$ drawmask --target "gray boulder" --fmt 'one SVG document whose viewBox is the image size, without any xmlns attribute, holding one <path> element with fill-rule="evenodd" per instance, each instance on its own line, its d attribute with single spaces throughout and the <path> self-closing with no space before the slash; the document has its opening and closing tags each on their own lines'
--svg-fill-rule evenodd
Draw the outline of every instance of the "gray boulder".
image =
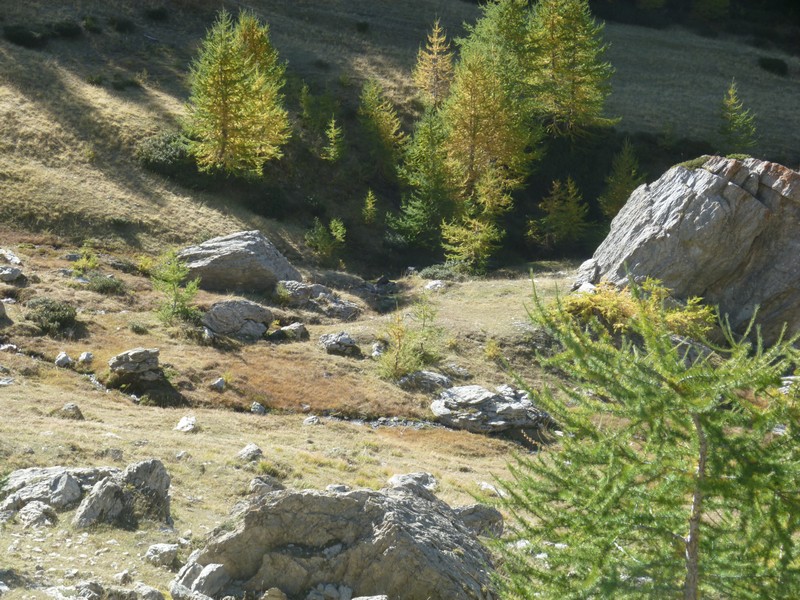
<svg viewBox="0 0 800 600">
<path fill-rule="evenodd" d="M 19 268 L 11 266 L 0 266 L 0 282 L 11 283 L 16 281 L 22 277 L 22 272 Z"/>
<path fill-rule="evenodd" d="M 444 391 L 431 405 L 431 410 L 440 422 L 446 426 L 478 433 L 495 433 L 516 429 L 537 429 L 550 422 L 550 417 L 544 412 L 537 409 L 532 403 L 524 391 L 515 390 L 509 386 L 499 386 L 496 393 L 477 385 L 454 387 Z"/>
<path fill-rule="evenodd" d="M 273 319 L 273 314 L 269 309 L 249 300 L 233 299 L 215 303 L 202 317 L 202 323 L 215 334 L 247 340 L 256 340 L 263 337 Z"/>
<path fill-rule="evenodd" d="M 350 301 L 341 298 L 335 294 L 329 293 L 322 294 L 310 301 L 310 305 L 327 316 L 334 319 L 347 321 L 352 320 L 359 316 L 362 311 L 360 306 Z"/>
<path fill-rule="evenodd" d="M 436 391 L 452 387 L 452 382 L 449 377 L 432 371 L 416 371 L 401 378 L 398 382 L 399 387 L 405 390 L 410 391 L 436 392 Z"/>
<path fill-rule="evenodd" d="M 159 369 L 159 349 L 155 348 L 150 349 L 140 348 L 135 348 L 119 354 L 110 359 L 108 365 L 112 373 L 118 375 L 128 375 L 135 374 L 141 376 L 145 376 L 149 373 L 156 373 Z"/>
<path fill-rule="evenodd" d="M 321 335 L 319 341 L 324 350 L 329 354 L 360 358 L 362 354 L 361 350 L 351 336 L 345 332 L 337 332 L 339 333 L 325 334 Z"/>
<path fill-rule="evenodd" d="M 85 420 L 84 416 L 78 405 L 72 402 L 68 402 L 60 409 L 57 410 L 52 414 L 63 419 L 82 421 Z"/>
<path fill-rule="evenodd" d="M 483 504 L 477 503 L 475 504 L 454 508 L 454 511 L 461 520 L 475 535 L 480 536 L 499 537 L 503 534 L 504 522 L 502 514 L 496 509 L 490 506 Z"/>
<path fill-rule="evenodd" d="M 73 519 L 73 525 L 80 528 L 89 527 L 98 523 L 106 523 L 127 528 L 135 528 L 141 518 L 150 518 L 156 521 L 171 524 L 169 491 L 170 485 L 170 478 L 163 464 L 156 458 L 129 465 L 123 473 L 118 473 L 97 482 L 79 506 Z"/>
<path fill-rule="evenodd" d="M 288 280 L 282 280 L 277 283 L 284 290 L 282 293 L 283 299 L 288 307 L 303 308 L 307 306 L 310 300 L 314 299 L 323 294 L 332 294 L 332 290 L 324 285 L 304 283 L 300 281 Z"/>
<path fill-rule="evenodd" d="M 239 451 L 236 456 L 239 460 L 246 462 L 250 462 L 255 461 L 259 459 L 263 456 L 263 452 L 261 448 L 254 443 L 249 443 Z"/>
<path fill-rule="evenodd" d="M 74 363 L 73 359 L 65 352 L 60 352 L 57 356 L 54 361 L 55 366 L 62 368 L 66 368 L 70 366 Z"/>
<path fill-rule="evenodd" d="M 393 598 L 495 599 L 489 573 L 491 569 L 489 554 L 449 506 L 432 496 L 400 488 L 379 491 L 361 490 L 331 494 L 314 491 L 278 491 L 255 499 L 246 510 L 240 512 L 230 528 L 213 532 L 204 547 L 192 555 L 171 585 L 172 596 L 178 600 L 188 600 L 194 591 L 210 592 L 206 584 L 199 590 L 202 572 L 212 566 L 216 581 L 231 580 L 211 595 L 218 598 L 233 592 L 255 597 L 272 588 L 278 588 L 290 597 L 303 598 L 334 581 L 340 594 L 342 585 L 351 590 L 353 596 L 384 595 Z"/>
<path fill-rule="evenodd" d="M 141 600 L 164 600 L 164 596 L 160 591 L 141 582 L 137 582 L 133 589 Z"/>
<path fill-rule="evenodd" d="M 628 273 L 637 280 L 647 277 L 659 278 L 678 300 L 698 295 L 728 315 L 734 329 L 742 331 L 759 305 L 758 318 L 766 343 L 775 341 L 785 322 L 791 334 L 800 330 L 800 304 L 797 300 L 800 278 L 797 257 L 800 252 L 800 173 L 780 165 L 755 159 L 738 160 L 711 156 L 701 168 L 690 170 L 680 166 L 673 167 L 653 183 L 637 188 L 612 223 L 610 232 L 592 258 L 581 266 L 574 287 L 606 281 L 622 287 L 628 283 Z"/>
<path fill-rule="evenodd" d="M 43 468 L 30 468 L 13 471 L 6 480 L 5 485 L 0 491 L 0 511 L 17 511 L 30 502 L 40 501 L 58 510 L 65 510 L 78 503 L 84 492 L 100 480 L 120 471 L 113 468 L 68 468 L 58 466 Z"/>
<path fill-rule="evenodd" d="M 311 338 L 307 329 L 303 323 L 296 322 L 289 325 L 282 327 L 268 336 L 268 340 L 277 342 L 284 341 L 305 341 Z"/>
<path fill-rule="evenodd" d="M 279 280 L 302 280 L 302 276 L 260 231 L 244 231 L 212 239 L 198 245 L 187 248 L 179 252 L 178 256 L 189 269 L 189 278 L 199 277 L 201 281 L 200 285 L 205 289 L 225 291 L 229 290 L 259 292 L 271 292 Z"/>
<path fill-rule="evenodd" d="M 144 560 L 156 566 L 171 567 L 176 561 L 179 549 L 178 544 L 160 543 L 151 545 L 146 552 L 144 556 Z"/>
<path fill-rule="evenodd" d="M 425 472 L 416 472 L 414 473 L 393 475 L 387 482 L 391 488 L 400 488 L 404 487 L 411 488 L 420 487 L 431 492 L 435 491 L 438 487 L 438 483 L 436 479 L 432 474 Z"/>
<path fill-rule="evenodd" d="M 49 527 L 56 524 L 58 520 L 55 510 L 49 505 L 39 501 L 32 501 L 25 505 L 17 514 L 17 518 L 24 528 L 30 528 Z"/>
</svg>

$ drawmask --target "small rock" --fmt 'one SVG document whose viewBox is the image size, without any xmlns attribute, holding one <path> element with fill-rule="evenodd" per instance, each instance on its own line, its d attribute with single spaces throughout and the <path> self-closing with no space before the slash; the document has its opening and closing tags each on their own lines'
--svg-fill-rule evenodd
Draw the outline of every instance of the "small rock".
<svg viewBox="0 0 800 600">
<path fill-rule="evenodd" d="M 303 423 L 304 427 L 306 425 L 317 425 L 321 423 L 319 417 L 315 415 L 312 415 L 304 419 Z"/>
<path fill-rule="evenodd" d="M 29 528 L 50 527 L 56 524 L 58 520 L 56 512 L 51 506 L 39 501 L 33 501 L 26 504 L 17 514 L 17 518 L 24 528 Z"/>
<path fill-rule="evenodd" d="M 358 358 L 362 356 L 362 352 L 356 343 L 348 333 L 343 332 L 327 334 L 320 335 L 320 344 L 328 354 L 332 354 Z"/>
<path fill-rule="evenodd" d="M 333 493 L 345 493 L 350 491 L 352 487 L 342 484 L 333 484 L 326 486 L 326 491 Z"/>
<path fill-rule="evenodd" d="M 251 413 L 259 415 L 265 415 L 267 411 L 265 407 L 261 404 L 258 402 L 253 402 L 250 409 Z"/>
<path fill-rule="evenodd" d="M 177 461 L 183 460 L 189 457 L 189 453 L 186 451 L 184 451 L 183 450 L 176 453 L 175 457 Z"/>
<path fill-rule="evenodd" d="M 393 475 L 388 481 L 390 487 L 395 488 L 413 486 L 418 486 L 432 492 L 436 490 L 438 483 L 436 479 L 432 474 L 425 472 L 416 472 L 414 473 Z"/>
<path fill-rule="evenodd" d="M 433 280 L 424 285 L 424 290 L 430 291 L 439 292 L 447 288 L 447 284 L 444 280 Z"/>
<path fill-rule="evenodd" d="M 134 580 L 128 570 L 125 570 L 121 572 L 113 575 L 113 580 L 117 583 L 122 585 L 130 583 Z"/>
<path fill-rule="evenodd" d="M 0 581 L 0 596 L 5 594 L 11 591 L 11 588 L 7 585 L 4 582 Z M 284 600 L 286 598 L 285 594 L 284 596 Z"/>
<path fill-rule="evenodd" d="M 76 420 L 81 421 L 85 420 L 83 415 L 79 407 L 76 403 L 68 402 L 60 409 L 54 413 L 57 416 L 64 419 Z"/>
<path fill-rule="evenodd" d="M 484 481 L 478 483 L 479 489 L 490 496 L 499 497 L 505 497 L 506 493 L 498 487 L 490 483 Z"/>
<path fill-rule="evenodd" d="M 249 443 L 241 450 L 237 453 L 236 457 L 241 460 L 248 462 L 251 462 L 259 459 L 263 456 L 263 452 L 260 447 L 253 443 Z"/>
<path fill-rule="evenodd" d="M 156 348 L 151 349 L 139 348 L 135 348 L 122 353 L 110 359 L 108 364 L 112 373 L 124 374 L 137 373 L 141 373 L 158 370 L 159 366 L 159 350 Z"/>
<path fill-rule="evenodd" d="M 138 582 L 134 587 L 134 590 L 141 600 L 165 600 L 163 594 L 158 590 L 143 583 Z"/>
<path fill-rule="evenodd" d="M 72 365 L 74 361 L 70 358 L 66 352 L 60 352 L 55 359 L 54 364 L 58 367 L 64 368 L 68 367 Z"/>
<path fill-rule="evenodd" d="M 186 433 L 194 433 L 199 431 L 199 427 L 197 423 L 196 417 L 192 416 L 185 416 L 180 419 L 174 430 Z"/>
<path fill-rule="evenodd" d="M 249 491 L 251 494 L 260 495 L 277 491 L 284 490 L 285 486 L 276 478 L 268 475 L 262 475 L 251 480 L 249 487 Z"/>
<path fill-rule="evenodd" d="M 156 566 L 163 566 L 168 567 L 172 566 L 177 558 L 179 548 L 178 544 L 173 544 L 161 543 L 150 546 L 144 556 L 144 559 L 148 562 Z"/>
<path fill-rule="evenodd" d="M 11 344 L 0 344 L 0 352 L 18 353 L 19 349 L 17 345 Z"/>
<path fill-rule="evenodd" d="M 0 281 L 9 283 L 13 282 L 22 277 L 22 272 L 19 268 L 13 267 L 4 266 L 0 266 Z"/>
<path fill-rule="evenodd" d="M 21 261 L 17 255 L 11 251 L 7 249 L 0 248 L 0 262 L 13 265 L 21 265 Z"/>
<path fill-rule="evenodd" d="M 310 339 L 310 335 L 307 329 L 303 323 L 296 322 L 284 327 L 280 327 L 279 331 L 283 334 L 285 339 L 293 341 L 304 341 Z"/>
<path fill-rule="evenodd" d="M 223 377 L 218 378 L 209 385 L 210 389 L 219 392 L 223 392 L 226 387 L 226 383 Z"/>
<path fill-rule="evenodd" d="M 94 359 L 93 353 L 89 352 L 84 352 L 80 354 L 78 359 L 78 363 L 87 365 L 92 363 Z"/>
<path fill-rule="evenodd" d="M 434 392 L 452 387 L 452 381 L 447 376 L 430 371 L 416 371 L 401 378 L 398 382 L 399 387 L 408 391 L 415 391 Z"/>
<path fill-rule="evenodd" d="M 211 563 L 204 567 L 191 587 L 192 591 L 197 592 L 212 597 L 218 594 L 227 584 L 230 580 L 222 564 Z"/>
<path fill-rule="evenodd" d="M 499 537 L 503 534 L 504 524 L 502 514 L 495 508 L 482 504 L 474 504 L 466 506 L 454 508 L 453 510 L 467 527 L 476 535 L 481 536 Z"/>
<path fill-rule="evenodd" d="M 0 378 L 0 387 L 4 387 L 12 385 L 14 383 L 14 379 L 12 378 Z"/>
<path fill-rule="evenodd" d="M 276 588 L 269 588 L 260 598 L 260 600 L 288 600 L 288 597 L 280 589 Z"/>
<path fill-rule="evenodd" d="M 355 319 L 361 313 L 361 309 L 357 304 L 341 298 L 334 294 L 321 294 L 316 298 L 311 300 L 310 304 L 314 306 L 326 316 L 337 319 L 347 321 Z"/>
</svg>

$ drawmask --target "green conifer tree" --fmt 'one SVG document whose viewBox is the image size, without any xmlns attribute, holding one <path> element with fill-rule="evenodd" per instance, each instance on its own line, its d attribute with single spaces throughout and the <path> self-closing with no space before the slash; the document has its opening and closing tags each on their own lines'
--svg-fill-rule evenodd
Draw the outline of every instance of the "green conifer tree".
<svg viewBox="0 0 800 600">
<path fill-rule="evenodd" d="M 392 104 L 385 96 L 382 86 L 376 81 L 370 80 L 363 87 L 360 99 L 359 115 L 372 148 L 373 157 L 384 177 L 391 179 L 395 177 L 400 154 L 406 139 L 401 127 L 400 121 Z"/>
<path fill-rule="evenodd" d="M 720 129 L 723 141 L 723 152 L 727 154 L 736 153 L 746 153 L 754 148 L 756 144 L 756 137 L 755 116 L 749 109 L 745 109 L 743 104 L 738 95 L 738 90 L 735 80 L 732 80 L 721 105 L 721 117 L 722 123 Z"/>
<path fill-rule="evenodd" d="M 204 171 L 220 170 L 237 175 L 260 175 L 264 162 L 281 156 L 281 147 L 290 136 L 287 114 L 282 106 L 283 67 L 277 63 L 277 54 L 269 51 L 268 30 L 247 13 L 243 13 L 235 27 L 228 12 L 222 11 L 203 42 L 197 59 L 193 62 L 190 75 L 191 91 L 188 108 L 187 129 L 192 141 L 189 149 L 195 155 L 199 168 Z"/>
<path fill-rule="evenodd" d="M 529 31 L 527 62 L 528 81 L 539 112 L 551 134 L 559 136 L 574 136 L 588 127 L 614 122 L 602 117 L 605 100 L 610 92 L 609 80 L 613 72 L 611 65 L 601 59 L 606 48 L 602 40 L 603 26 L 596 23 L 591 14 L 587 0 L 540 0 L 533 8 Z"/>
<path fill-rule="evenodd" d="M 735 337 L 726 329 L 728 344 L 714 352 L 681 339 L 671 333 L 663 312 L 641 309 L 629 321 L 629 332 L 621 342 L 600 325 L 576 321 L 561 308 L 548 310 L 536 299 L 535 319 L 556 337 L 562 352 L 542 362 L 570 378 L 556 390 L 531 391 L 533 402 L 548 413 L 560 430 L 551 443 L 530 456 L 517 456 L 511 466 L 512 478 L 501 485 L 505 496 L 500 502 L 513 517 L 515 538 L 496 545 L 503 557 L 500 584 L 504 598 L 518 600 L 540 598 L 578 599 L 595 598 L 733 598 L 745 600 L 800 597 L 800 439 L 798 390 L 785 394 L 778 391 L 782 376 L 799 359 L 795 339 L 781 341 L 770 348 Z"/>
<path fill-rule="evenodd" d="M 328 142 L 322 151 L 321 157 L 325 160 L 333 163 L 339 161 L 344 155 L 345 144 L 344 135 L 342 127 L 337 124 L 335 116 L 331 116 L 331 118 L 326 129 L 325 134 Z"/>
<path fill-rule="evenodd" d="M 613 218 L 627 201 L 632 191 L 644 182 L 644 176 L 638 173 L 639 166 L 633 147 L 627 137 L 623 143 L 622 149 L 613 157 L 611 173 L 605 178 L 606 189 L 598 199 L 599 204 L 604 215 L 609 219 Z"/>
<path fill-rule="evenodd" d="M 362 210 L 362 217 L 365 223 L 369 225 L 375 222 L 377 215 L 377 199 L 372 189 L 368 189 Z"/>
<path fill-rule="evenodd" d="M 411 140 L 405 149 L 400 174 L 404 182 L 411 190 L 403 198 L 399 214 L 389 218 L 390 228 L 402 238 L 406 245 L 432 251 L 441 249 L 441 224 L 444 219 L 450 219 L 454 211 L 454 191 L 447 163 L 447 154 L 444 144 L 446 133 L 440 114 L 429 107 L 417 123 Z"/>
<path fill-rule="evenodd" d="M 581 240 L 588 226 L 586 219 L 588 209 L 576 184 L 572 178 L 568 177 L 565 184 L 559 180 L 553 181 L 551 193 L 540 202 L 540 209 L 546 214 L 543 218 L 529 224 L 529 237 L 546 248 L 551 249 L 561 246 L 568 242 L 576 242 Z"/>
<path fill-rule="evenodd" d="M 453 54 L 450 49 L 450 45 L 442 28 L 439 19 L 435 20 L 432 31 L 428 36 L 426 48 L 419 50 L 417 60 L 413 74 L 413 80 L 419 91 L 424 102 L 436 108 L 440 106 L 446 98 L 453 75 Z"/>
</svg>

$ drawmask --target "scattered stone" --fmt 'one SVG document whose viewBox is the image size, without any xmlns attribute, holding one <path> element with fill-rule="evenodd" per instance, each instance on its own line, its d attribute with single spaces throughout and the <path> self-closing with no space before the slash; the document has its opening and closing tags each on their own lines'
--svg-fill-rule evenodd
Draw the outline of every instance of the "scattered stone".
<svg viewBox="0 0 800 600">
<path fill-rule="evenodd" d="M 0 596 L 10 592 L 11 588 L 2 581 L 0 581 Z"/>
<path fill-rule="evenodd" d="M 40 501 L 58 510 L 63 510 L 71 507 L 81 499 L 83 493 L 82 486 L 87 485 L 93 485 L 96 480 L 107 475 L 112 470 L 106 469 L 70 469 L 62 467 L 51 467 L 47 468 L 31 468 L 14 471 L 8 476 L 4 486 L 0 491 L 0 510 L 6 510 L 17 511 L 30 502 L 35 501 Z"/>
<path fill-rule="evenodd" d="M 79 355 L 78 362 L 80 364 L 88 365 L 92 363 L 94 359 L 93 353 L 89 352 L 84 352 Z"/>
<path fill-rule="evenodd" d="M 452 381 L 447 376 L 431 371 L 416 371 L 401 378 L 398 382 L 399 387 L 408 391 L 414 391 L 433 392 L 452 387 Z"/>
<path fill-rule="evenodd" d="M 136 528 L 140 519 L 147 517 L 171 525 L 169 492 L 170 478 L 163 464 L 156 458 L 129 465 L 121 474 L 117 469 L 115 474 L 98 481 L 80 504 L 73 519 L 73 526 L 84 529 L 97 523 L 105 523 L 128 528 Z"/>
<path fill-rule="evenodd" d="M 332 289 L 320 284 L 309 284 L 298 281 L 284 280 L 277 283 L 283 288 L 285 296 L 286 305 L 290 307 L 299 308 L 307 307 L 310 300 L 314 299 L 323 294 L 332 294 Z"/>
<path fill-rule="evenodd" d="M 288 600 L 288 597 L 280 589 L 276 588 L 269 588 L 260 598 L 260 600 Z"/>
<path fill-rule="evenodd" d="M 0 387 L 4 387 L 8 386 L 13 385 L 15 379 L 11 378 L 0 378 Z"/>
<path fill-rule="evenodd" d="M 131 583 L 134 579 L 128 570 L 124 570 L 121 572 L 113 575 L 112 579 L 117 583 L 123 585 Z"/>
<path fill-rule="evenodd" d="M 469 506 L 459 507 L 453 509 L 456 514 L 467 527 L 477 536 L 485 536 L 498 538 L 502 535 L 504 527 L 504 522 L 502 514 L 495 508 L 479 503 L 468 505 Z"/>
<path fill-rule="evenodd" d="M 307 594 L 305 600 L 352 600 L 352 589 L 343 585 L 327 584 L 320 583 L 316 587 Z"/>
<path fill-rule="evenodd" d="M 261 448 L 254 443 L 249 443 L 237 453 L 236 457 L 241 460 L 246 462 L 250 462 L 255 461 L 259 459 L 263 456 L 263 452 Z"/>
<path fill-rule="evenodd" d="M 304 324 L 297 322 L 280 328 L 268 336 L 269 341 L 305 341 L 310 339 L 310 335 Z"/>
<path fill-rule="evenodd" d="M 182 460 L 186 459 L 189 457 L 189 453 L 186 451 L 181 450 L 183 451 L 178 451 L 175 456 L 175 459 L 179 461 Z"/>
<path fill-rule="evenodd" d="M 332 354 L 350 357 L 360 358 L 362 355 L 360 348 L 348 333 L 343 332 L 338 333 L 324 334 L 320 336 L 319 342 L 328 354 Z"/>
<path fill-rule="evenodd" d="M 140 600 L 165 600 L 164 595 L 158 590 L 143 583 L 139 582 L 134 585 L 134 590 L 138 596 Z"/>
<path fill-rule="evenodd" d="M 155 371 L 159 370 L 159 351 L 156 347 L 152 349 L 136 348 L 122 353 L 110 359 L 108 364 L 112 373 L 121 374 L 143 373 Z"/>
<path fill-rule="evenodd" d="M 156 566 L 171 567 L 175 563 L 179 549 L 178 544 L 159 543 L 150 546 L 144 556 L 144 560 Z"/>
<path fill-rule="evenodd" d="M 0 352 L 17 353 L 19 352 L 19 347 L 13 344 L 0 344 Z"/>
<path fill-rule="evenodd" d="M 60 409 L 54 412 L 54 416 L 56 416 L 65 419 L 81 421 L 85 420 L 83 415 L 78 405 L 72 402 L 68 402 Z"/>
<path fill-rule="evenodd" d="M 57 356 L 54 362 L 55 366 L 62 368 L 66 368 L 70 366 L 74 363 L 73 359 L 65 352 L 61 351 Z"/>
<path fill-rule="evenodd" d="M 196 417 L 187 415 L 181 418 L 173 430 L 186 433 L 194 433 L 200 430 L 198 425 Z"/>
<path fill-rule="evenodd" d="M 478 385 L 471 385 L 451 388 L 442 392 L 438 399 L 431 404 L 431 410 L 440 422 L 446 426 L 478 433 L 494 433 L 515 429 L 537 429 L 552 422 L 548 414 L 534 406 L 524 391 L 512 389 L 508 386 L 498 386 L 496 394 Z"/>
<path fill-rule="evenodd" d="M 223 392 L 226 387 L 226 383 L 224 378 L 220 377 L 213 381 L 209 386 L 211 390 L 219 392 Z"/>
<path fill-rule="evenodd" d="M 414 473 L 393 475 L 388 481 L 388 485 L 392 488 L 396 488 L 407 487 L 411 488 L 420 487 L 431 492 L 435 491 L 438 487 L 438 483 L 436 479 L 432 474 L 425 472 L 416 472 Z"/>
<path fill-rule="evenodd" d="M 29 528 L 50 527 L 56 524 L 58 520 L 56 512 L 51 506 L 40 501 L 33 501 L 28 503 L 18 511 L 16 517 L 23 526 L 23 528 Z"/>
<path fill-rule="evenodd" d="M 453 379 L 468 380 L 472 378 L 472 374 L 466 369 L 454 363 L 447 363 L 439 369 L 446 375 Z"/>
<path fill-rule="evenodd" d="M 320 419 L 319 417 L 315 415 L 311 415 L 311 416 L 305 418 L 302 425 L 306 426 L 313 425 L 317 425 L 321 423 Z"/>
<path fill-rule="evenodd" d="M 424 289 L 428 291 L 439 292 L 444 290 L 448 287 L 448 283 L 442 280 L 433 280 L 424 285 Z"/>
<path fill-rule="evenodd" d="M 478 485 L 479 489 L 490 496 L 504 498 L 502 497 L 506 497 L 506 493 L 502 489 L 495 485 L 484 481 L 485 482 L 479 482 Z"/>
<path fill-rule="evenodd" d="M 17 255 L 10 250 L 6 249 L 0 248 L 0 262 L 13 265 L 21 265 L 21 261 Z"/>
<path fill-rule="evenodd" d="M 680 300 L 700 295 L 706 304 L 719 306 L 720 314 L 727 314 L 732 327 L 739 332 L 745 329 L 758 305 L 758 321 L 764 341 L 769 344 L 777 339 L 786 323 L 788 336 L 800 330 L 800 302 L 796 302 L 800 281 L 797 258 L 800 253 L 800 173 L 778 164 L 750 158 L 744 160 L 710 157 L 702 167 L 692 170 L 679 166 L 671 168 L 655 182 L 636 189 L 612 223 L 610 232 L 592 258 L 581 266 L 574 287 L 606 281 L 619 286 L 627 285 L 629 274 L 637 281 L 645 277 L 657 278 Z"/>
<path fill-rule="evenodd" d="M 316 298 L 311 300 L 310 304 L 327 316 L 336 319 L 346 321 L 352 320 L 361 314 L 362 310 L 360 306 L 350 301 L 341 298 L 334 294 L 321 294 Z"/>
<path fill-rule="evenodd" d="M 285 486 L 276 478 L 269 475 L 261 475 L 250 481 L 249 488 L 250 494 L 257 495 L 261 495 L 277 491 L 284 490 Z"/>
<path fill-rule="evenodd" d="M 227 336 L 243 340 L 257 340 L 263 337 L 273 319 L 273 313 L 267 308 L 249 300 L 233 299 L 215 303 L 202 317 L 202 324 L 214 334 Z"/>
<path fill-rule="evenodd" d="M 302 276 L 260 231 L 246 231 L 211 239 L 201 244 L 187 248 L 179 252 L 178 256 L 189 269 L 189 278 L 201 277 L 201 288 L 213 290 L 233 290 L 259 292 L 272 292 L 278 280 L 302 280 Z"/>
<path fill-rule="evenodd" d="M 306 598 L 313 591 L 339 598 L 382 593 L 391 598 L 440 598 L 488 600 L 495 597 L 490 576 L 491 566 L 489 554 L 451 508 L 428 493 L 398 488 L 379 491 L 361 490 L 334 494 L 312 491 L 280 491 L 258 497 L 236 516 L 230 528 L 212 533 L 204 548 L 192 554 L 171 585 L 170 592 L 175 600 L 190 600 L 193 591 L 206 593 L 213 588 L 215 598 L 235 593 L 238 588 L 256 597 L 275 587 L 293 598 Z M 208 586 L 207 568 L 215 575 L 214 582 L 226 581 L 223 585 Z M 336 597 L 328 587 L 334 581 Z"/>
<path fill-rule="evenodd" d="M 385 353 L 388 349 L 388 344 L 383 341 L 375 341 L 372 346 L 371 356 L 373 359 L 377 359 Z"/>
<path fill-rule="evenodd" d="M 250 409 L 251 413 L 258 415 L 265 415 L 267 411 L 263 405 L 258 402 L 253 401 Z"/>
<path fill-rule="evenodd" d="M 351 491 L 352 488 L 350 486 L 342 484 L 332 484 L 327 486 L 326 487 L 326 491 L 330 493 L 345 493 Z"/>
<path fill-rule="evenodd" d="M 4 266 L 0 266 L 0 282 L 11 283 L 16 281 L 21 278 L 23 274 L 20 268 L 14 267 Z"/>
</svg>

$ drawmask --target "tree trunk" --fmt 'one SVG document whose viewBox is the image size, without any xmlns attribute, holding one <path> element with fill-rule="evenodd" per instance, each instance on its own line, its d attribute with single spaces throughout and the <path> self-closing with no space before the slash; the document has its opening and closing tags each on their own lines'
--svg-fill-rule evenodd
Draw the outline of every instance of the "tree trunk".
<svg viewBox="0 0 800 600">
<path fill-rule="evenodd" d="M 686 575 L 684 587 L 684 600 L 699 600 L 699 535 L 702 516 L 703 488 L 706 472 L 706 463 L 708 450 L 707 441 L 699 415 L 694 413 L 692 418 L 698 438 L 698 463 L 692 505 L 692 510 L 689 522 L 689 532 L 685 540 L 685 553 Z"/>
</svg>

